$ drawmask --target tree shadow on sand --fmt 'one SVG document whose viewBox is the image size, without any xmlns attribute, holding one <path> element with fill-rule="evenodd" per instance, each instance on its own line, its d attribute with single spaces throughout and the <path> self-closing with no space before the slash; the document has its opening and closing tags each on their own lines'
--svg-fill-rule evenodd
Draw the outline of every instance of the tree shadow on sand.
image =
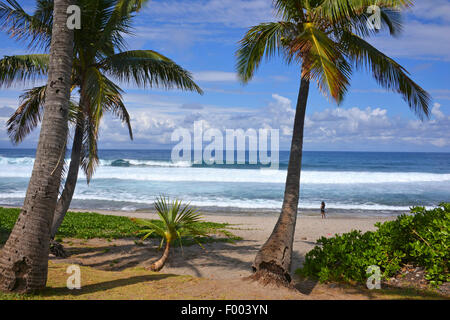
<svg viewBox="0 0 450 320">
<path fill-rule="evenodd" d="M 181 248 L 179 247 L 173 247 L 166 265 L 165 269 L 187 268 L 191 269 L 194 276 L 200 277 L 204 276 L 201 272 L 201 267 L 216 267 L 225 268 L 229 270 L 245 272 L 251 270 L 251 262 L 245 260 L 236 255 L 230 256 L 231 251 L 238 252 L 243 255 L 251 254 L 255 256 L 259 246 L 252 241 L 240 240 L 238 246 L 232 243 L 224 242 L 218 242 L 211 244 L 204 244 L 205 250 L 195 245 Z M 56 259 L 61 262 L 74 263 L 103 270 L 118 271 L 137 266 L 145 266 L 149 265 L 161 256 L 162 251 L 156 249 L 155 245 L 149 245 L 139 246 L 132 242 L 117 244 L 115 246 L 107 245 L 101 245 L 93 247 L 75 246 L 65 247 L 71 256 L 67 259 Z M 198 259 L 202 259 L 200 263 Z"/>
<path fill-rule="evenodd" d="M 129 286 L 135 284 L 144 282 L 157 281 L 176 276 L 171 274 L 151 274 L 149 275 L 143 275 L 124 278 L 109 281 L 87 285 L 84 286 L 80 289 L 75 289 L 71 290 L 65 287 L 52 288 L 48 288 L 41 292 L 41 295 L 46 296 L 64 296 L 69 294 L 74 296 L 78 296 L 112 289 L 120 287 Z"/>
</svg>

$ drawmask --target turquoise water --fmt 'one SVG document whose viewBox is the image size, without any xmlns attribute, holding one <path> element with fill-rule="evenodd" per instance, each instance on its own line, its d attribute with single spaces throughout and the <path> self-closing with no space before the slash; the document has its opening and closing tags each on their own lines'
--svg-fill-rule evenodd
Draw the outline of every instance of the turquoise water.
<svg viewBox="0 0 450 320">
<path fill-rule="evenodd" d="M 237 213 L 244 211 L 259 213 L 277 212 L 281 206 L 289 152 L 280 152 L 279 170 L 261 170 L 261 166 L 248 164 L 234 165 L 210 165 L 170 161 L 171 150 L 100 150 L 101 164 L 88 187 L 81 173 L 72 205 L 73 208 L 132 210 L 149 208 L 158 195 L 163 194 L 188 201 L 204 210 Z M 326 201 L 329 214 L 384 215 L 396 214 L 407 211 L 410 206 L 420 205 L 432 207 L 444 201 L 450 201 L 450 153 L 376 153 L 351 152 L 304 152 L 300 207 L 302 212 L 316 212 L 320 207 L 320 201 Z M 0 205 L 22 205 L 34 160 L 35 150 L 13 149 L 0 149 Z"/>
</svg>

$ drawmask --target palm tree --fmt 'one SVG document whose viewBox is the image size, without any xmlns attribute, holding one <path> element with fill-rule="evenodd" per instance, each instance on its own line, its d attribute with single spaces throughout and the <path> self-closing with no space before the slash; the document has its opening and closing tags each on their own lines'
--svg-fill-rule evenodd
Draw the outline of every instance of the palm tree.
<svg viewBox="0 0 450 320">
<path fill-rule="evenodd" d="M 45 287 L 47 279 L 50 228 L 57 199 L 67 135 L 68 128 L 67 123 L 71 81 L 70 77 L 73 59 L 73 31 L 66 28 L 67 14 L 67 7 L 73 2 L 69 0 L 55 0 L 54 4 L 52 34 L 48 75 L 48 97 L 45 103 L 41 130 L 36 154 L 36 158 L 23 207 L 11 234 L 2 251 L 0 258 L 0 288 L 5 291 L 24 292 L 29 292 Z"/>
<path fill-rule="evenodd" d="M 270 58 L 277 54 L 281 55 L 288 64 L 295 62 L 301 65 L 301 77 L 285 189 L 283 205 L 280 216 L 271 235 L 257 254 L 253 264 L 254 278 L 263 282 L 272 281 L 282 284 L 291 283 L 290 269 L 299 198 L 304 125 L 310 82 L 315 80 L 320 91 L 338 103 L 342 102 L 349 85 L 349 81 L 353 68 L 369 71 L 380 85 L 390 91 L 399 93 L 420 118 L 429 115 L 430 96 L 409 77 L 407 71 L 400 65 L 364 40 L 377 32 L 366 24 L 369 17 L 366 13 L 368 7 L 374 4 L 372 0 L 349 0 L 345 1 L 327 0 L 273 0 L 277 15 L 283 20 L 278 22 L 264 23 L 250 28 L 241 41 L 237 54 L 237 69 L 243 83 L 247 83 L 253 76 L 263 57 Z M 391 35 L 397 35 L 401 29 L 400 10 L 412 6 L 410 0 L 380 0 L 375 2 L 381 8 L 381 19 L 383 26 L 389 30 Z"/>
<path fill-rule="evenodd" d="M 166 244 L 163 254 L 160 259 L 159 259 L 150 266 L 151 271 L 160 271 L 164 266 L 169 256 L 170 248 L 174 241 L 178 239 L 181 247 L 182 237 L 192 237 L 195 241 L 198 237 L 208 235 L 199 227 L 198 223 L 201 222 L 201 215 L 194 209 L 187 205 L 182 206 L 181 201 L 175 200 L 171 202 L 168 198 L 162 197 L 157 199 L 154 205 L 157 213 L 161 219 L 162 225 L 159 225 L 147 220 L 137 219 L 133 220 L 142 226 L 147 227 L 139 232 L 145 234 L 142 240 L 144 240 L 154 233 L 162 238 L 159 248 L 161 248 L 165 241 Z M 197 241 L 200 246 L 201 244 Z"/>
<path fill-rule="evenodd" d="M 162 87 L 167 89 L 175 87 L 185 90 L 203 92 L 192 79 L 191 74 L 166 57 L 152 50 L 138 50 L 126 51 L 123 34 L 131 34 L 130 22 L 147 0 L 103 0 L 97 1 L 79 0 L 82 14 L 82 21 L 90 21 L 79 30 L 75 30 L 74 38 L 75 45 L 74 65 L 72 73 L 72 81 L 73 89 L 78 88 L 80 97 L 78 103 L 79 107 L 74 106 L 73 110 L 75 127 L 70 164 L 64 188 L 58 201 L 51 230 L 51 239 L 55 236 L 62 222 L 71 202 L 75 188 L 80 165 L 84 169 L 88 183 L 98 163 L 97 144 L 99 125 L 104 112 L 110 112 L 119 117 L 127 126 L 132 140 L 132 133 L 129 115 L 122 100 L 122 90 L 108 76 L 121 82 L 132 82 L 139 87 Z M 45 99 L 45 87 L 40 87 L 27 91 L 23 98 L 23 102 L 8 122 L 8 131 L 13 142 L 18 143 L 36 126 L 40 117 L 40 107 Z M 19 80 L 33 80 L 44 75 L 47 69 L 47 56 L 40 53 L 20 56 L 6 57 L 0 61 L 0 77 L 5 74 L 3 82 L 10 83 Z M 44 0 L 37 3 L 37 8 L 33 16 L 29 16 L 18 6 L 4 8 L 16 23 L 25 16 L 31 21 L 36 20 L 48 30 L 52 23 L 48 15 L 52 1 Z M 49 34 L 34 41 L 33 29 L 22 32 L 32 39 L 31 46 L 45 48 Z"/>
</svg>

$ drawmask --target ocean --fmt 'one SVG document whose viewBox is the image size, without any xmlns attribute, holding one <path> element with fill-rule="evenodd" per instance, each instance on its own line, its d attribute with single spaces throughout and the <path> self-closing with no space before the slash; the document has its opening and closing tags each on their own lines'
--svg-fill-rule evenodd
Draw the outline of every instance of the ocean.
<svg viewBox="0 0 450 320">
<path fill-rule="evenodd" d="M 158 195 L 165 195 L 186 201 L 206 212 L 268 214 L 278 213 L 282 203 L 289 153 L 281 151 L 279 155 L 279 170 L 262 169 L 259 165 L 246 164 L 218 165 L 195 164 L 181 161 L 172 163 L 170 150 L 99 150 L 100 164 L 90 184 L 86 184 L 85 176 L 81 172 L 71 208 L 135 211 L 149 209 Z M 381 216 L 396 215 L 407 212 L 411 206 L 433 207 L 444 201 L 450 202 L 450 153 L 384 153 L 362 152 L 304 152 L 301 180 L 300 213 L 308 215 L 319 214 L 321 200 L 326 202 L 328 215 Z M 35 149 L 0 149 L 0 205 L 17 206 L 22 205 L 34 161 Z"/>
</svg>

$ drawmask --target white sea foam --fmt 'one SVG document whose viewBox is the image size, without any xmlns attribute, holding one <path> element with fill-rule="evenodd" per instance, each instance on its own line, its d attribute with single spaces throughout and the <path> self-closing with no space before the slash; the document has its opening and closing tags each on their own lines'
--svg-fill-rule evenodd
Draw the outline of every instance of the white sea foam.
<svg viewBox="0 0 450 320">
<path fill-rule="evenodd" d="M 4 157 L 0 156 L 0 164 L 1 166 L 8 165 L 28 166 L 32 166 L 34 163 L 34 158 L 28 157 L 16 157 L 18 158 L 10 157 Z"/>
<path fill-rule="evenodd" d="M 236 183 L 285 183 L 286 175 L 286 170 L 231 169 L 209 168 L 199 168 L 189 167 L 187 163 L 175 163 L 172 168 L 165 164 L 158 167 L 141 167 L 137 166 L 129 167 L 114 167 L 106 165 L 100 166 L 94 175 L 94 179 L 112 179 L 146 181 L 183 182 L 213 182 Z M 450 174 L 427 173 L 421 172 L 369 172 L 347 171 L 302 171 L 301 182 L 305 184 L 375 184 L 398 183 L 443 182 L 450 182 Z M 1 159 L 1 161 L 7 161 L 3 165 L 0 161 L 1 166 L 0 177 L 19 178 L 29 178 L 32 170 L 32 163 L 28 157 L 19 162 Z M 160 163 L 157 161 L 136 161 L 136 163 Z M 84 176 L 80 172 L 80 177 Z"/>
<path fill-rule="evenodd" d="M 185 161 L 180 161 L 174 162 L 168 161 L 146 160 L 124 159 L 119 159 L 122 161 L 129 164 L 130 166 L 134 166 L 157 167 L 190 167 L 192 166 L 191 162 Z M 100 165 L 103 166 L 114 166 L 114 162 L 118 160 L 105 160 L 101 159 L 100 161 Z M 117 165 L 117 167 L 122 167 L 118 165 Z"/>
<path fill-rule="evenodd" d="M 96 172 L 95 179 L 115 179 L 149 181 L 186 182 L 219 182 L 252 183 L 285 183 L 286 175 L 286 170 L 267 170 L 235 169 L 195 168 L 122 168 L 102 167 Z M 334 171 L 303 171 L 301 177 L 301 182 L 308 184 L 365 184 L 398 183 L 435 182 L 443 182 L 450 181 L 450 174 L 421 173 L 417 172 L 356 172 Z"/>
<path fill-rule="evenodd" d="M 232 208 L 249 209 L 268 209 L 277 210 L 281 208 L 282 200 L 256 199 L 232 199 L 224 197 L 207 198 L 199 197 L 195 197 L 189 201 L 192 206 L 205 207 Z M 150 206 L 156 199 L 156 197 L 148 196 L 143 196 L 137 197 L 132 194 L 122 193 L 119 197 L 108 194 L 85 194 L 75 193 L 74 200 L 91 201 L 106 201 L 110 202 L 111 208 L 120 208 L 126 211 L 118 202 L 129 202 L 138 204 L 142 204 Z M 352 204 L 335 202 L 337 203 L 331 202 L 327 203 L 327 210 L 365 210 L 388 211 L 409 211 L 409 206 L 396 206 L 367 203 L 356 203 Z M 24 192 L 14 192 L 12 193 L 0 193 L 0 202 L 6 202 L 2 200 L 17 199 L 22 199 L 26 196 Z M 301 201 L 298 207 L 306 209 L 318 209 L 318 203 L 315 202 Z"/>
</svg>

